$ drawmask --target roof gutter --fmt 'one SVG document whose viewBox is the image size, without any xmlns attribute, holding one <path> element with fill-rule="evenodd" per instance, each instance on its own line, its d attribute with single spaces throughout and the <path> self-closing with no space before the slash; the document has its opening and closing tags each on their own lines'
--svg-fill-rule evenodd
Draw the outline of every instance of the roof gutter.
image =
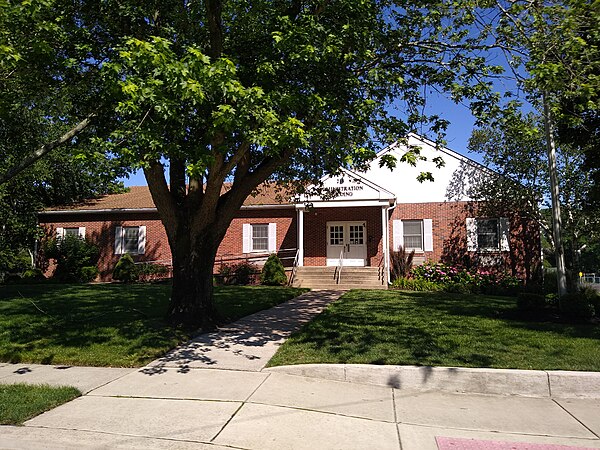
<svg viewBox="0 0 600 450">
<path fill-rule="evenodd" d="M 88 214 L 109 214 L 132 213 L 156 213 L 158 208 L 122 208 L 120 209 L 116 208 L 114 209 L 80 209 L 58 210 L 50 210 L 37 212 L 39 216 L 50 215 L 65 215 Z M 279 204 L 277 205 L 252 205 L 242 206 L 240 210 L 252 210 L 275 209 L 291 209 L 295 208 L 295 204 Z"/>
</svg>

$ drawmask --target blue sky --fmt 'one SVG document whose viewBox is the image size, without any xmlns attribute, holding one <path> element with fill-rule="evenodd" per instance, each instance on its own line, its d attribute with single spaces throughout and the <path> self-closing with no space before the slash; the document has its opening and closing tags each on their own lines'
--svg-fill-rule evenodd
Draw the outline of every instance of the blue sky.
<svg viewBox="0 0 600 450">
<path fill-rule="evenodd" d="M 467 148 L 468 140 L 471 134 L 475 120 L 466 106 L 458 105 L 442 96 L 430 97 L 431 102 L 427 108 L 429 114 L 438 114 L 450 122 L 446 136 L 447 146 L 451 149 L 459 153 L 481 162 L 480 155 L 468 153 Z M 139 171 L 127 178 L 123 180 L 126 186 L 134 186 L 147 185 L 143 172 Z"/>
</svg>

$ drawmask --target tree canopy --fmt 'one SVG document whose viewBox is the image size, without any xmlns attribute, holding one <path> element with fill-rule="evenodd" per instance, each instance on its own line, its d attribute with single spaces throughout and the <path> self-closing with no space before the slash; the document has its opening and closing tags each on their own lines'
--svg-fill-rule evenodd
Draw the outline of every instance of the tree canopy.
<svg viewBox="0 0 600 450">
<path fill-rule="evenodd" d="M 485 52 L 495 45 L 488 32 L 476 32 L 473 26 L 478 19 L 471 1 L 400 2 L 388 0 L 247 0 L 183 2 L 168 0 L 158 2 L 45 0 L 40 2 L 0 3 L 1 19 L 5 28 L 0 46 L 11 61 L 0 68 L 7 115 L 35 112 L 31 129 L 37 146 L 56 140 L 63 133 L 84 124 L 76 139 L 81 142 L 86 133 L 94 134 L 93 144 L 129 169 L 142 168 L 169 239 L 174 264 L 174 283 L 170 314 L 173 320 L 208 324 L 214 320 L 212 305 L 212 269 L 215 253 L 229 224 L 247 196 L 269 179 L 303 188 L 306 182 L 345 167 L 363 168 L 383 145 L 393 142 L 422 122 L 434 133 L 443 133 L 447 120 L 423 113 L 428 88 L 445 92 L 456 101 L 467 100 L 477 110 L 493 101 L 489 78 L 501 70 L 486 64 Z M 414 165 L 420 157 L 416 149 L 402 157 Z M 16 101 L 5 95 L 9 86 L 17 91 Z M 42 74 L 37 87 L 30 78 Z M 384 159 L 384 164 L 393 165 L 395 161 Z M 31 20 L 34 33 L 26 27 Z"/>
</svg>

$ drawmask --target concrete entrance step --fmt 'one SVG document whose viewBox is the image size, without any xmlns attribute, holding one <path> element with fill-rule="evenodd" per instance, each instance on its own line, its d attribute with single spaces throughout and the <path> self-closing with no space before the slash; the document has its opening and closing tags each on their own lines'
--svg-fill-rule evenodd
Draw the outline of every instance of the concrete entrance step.
<svg viewBox="0 0 600 450">
<path fill-rule="evenodd" d="M 383 276 L 382 269 L 378 267 L 343 267 L 341 272 L 340 283 L 338 284 L 336 278 L 337 271 L 335 267 L 298 267 L 293 285 L 297 287 L 308 287 L 314 289 L 387 289 L 387 285 L 386 280 L 381 278 Z"/>
</svg>

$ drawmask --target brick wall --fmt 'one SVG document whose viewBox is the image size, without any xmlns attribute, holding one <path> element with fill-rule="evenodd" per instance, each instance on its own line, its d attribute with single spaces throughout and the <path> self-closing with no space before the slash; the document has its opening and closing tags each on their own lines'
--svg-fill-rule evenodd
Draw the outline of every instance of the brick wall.
<svg viewBox="0 0 600 450">
<path fill-rule="evenodd" d="M 98 246 L 100 250 L 100 256 L 98 267 L 100 273 L 99 280 L 104 281 L 110 281 L 112 272 L 121 255 L 116 255 L 114 249 L 116 226 L 127 227 L 146 226 L 146 250 L 144 255 L 132 255 L 135 262 L 165 261 L 171 261 L 171 254 L 165 230 L 156 213 L 124 214 L 71 214 L 47 216 L 40 220 L 40 225 L 46 228 L 48 236 L 55 236 L 57 228 L 80 227 L 86 227 L 86 238 Z M 221 257 L 241 256 L 243 252 L 242 243 L 242 223 L 277 223 L 277 249 L 296 248 L 296 212 L 293 208 L 265 212 L 260 210 L 243 210 L 232 222 L 218 250 L 217 263 Z M 52 260 L 41 263 L 47 275 L 51 275 L 55 268 Z M 293 258 L 295 250 L 280 256 Z M 290 266 L 293 260 L 286 260 Z"/>
<path fill-rule="evenodd" d="M 539 227 L 532 221 L 514 212 L 503 212 L 500 216 L 509 218 L 510 244 L 510 252 L 467 252 L 467 242 L 466 221 L 467 217 L 487 217 L 483 205 L 472 202 L 442 202 L 433 203 L 398 204 L 391 215 L 390 222 L 390 240 L 392 244 L 392 224 L 394 219 L 407 220 L 432 219 L 433 251 L 421 253 L 424 260 L 428 260 L 473 268 L 490 269 L 508 273 L 529 280 L 536 276 L 540 262 L 540 234 Z M 494 267 L 490 267 L 491 260 L 499 263 Z"/>
<path fill-rule="evenodd" d="M 433 251 L 421 254 L 421 260 L 441 261 L 471 267 L 482 267 L 494 256 L 501 262 L 498 269 L 529 279 L 533 278 L 540 262 L 539 229 L 533 222 L 514 213 L 503 214 L 510 219 L 510 251 L 493 253 L 468 252 L 466 246 L 466 217 L 480 217 L 480 208 L 476 203 L 460 202 L 398 204 L 391 213 L 389 233 L 391 246 L 393 242 L 393 219 L 410 220 L 432 219 Z M 146 226 L 146 254 L 133 256 L 135 262 L 171 260 L 171 255 L 164 229 L 156 213 L 137 213 L 133 214 L 75 214 L 46 216 L 40 222 L 52 236 L 57 227 L 86 227 L 86 237 L 99 246 L 101 251 L 99 266 L 100 280 L 110 280 L 110 275 L 120 256 L 114 254 L 115 226 Z M 342 221 L 362 221 L 366 222 L 367 264 L 371 266 L 379 266 L 382 255 L 381 207 L 356 207 L 352 208 L 315 208 L 304 213 L 304 265 L 309 266 L 326 266 L 327 232 L 327 222 Z M 217 263 L 232 256 L 243 256 L 243 223 L 277 223 L 277 249 L 297 249 L 297 211 L 290 209 L 242 210 L 232 222 L 218 250 Z M 279 255 L 290 258 L 295 254 L 294 250 Z M 49 275 L 53 270 L 52 261 L 47 267 Z M 292 259 L 283 261 L 289 266 Z"/>
<path fill-rule="evenodd" d="M 127 227 L 146 226 L 146 247 L 144 255 L 132 255 L 135 262 L 171 260 L 171 254 L 164 228 L 156 213 L 130 213 L 126 214 L 75 214 L 46 216 L 39 224 L 46 228 L 48 236 L 56 236 L 56 228 L 85 227 L 86 238 L 99 247 L 100 251 L 100 257 L 98 267 L 100 274 L 99 279 L 103 281 L 110 280 L 112 271 L 121 255 L 115 255 L 115 235 L 117 226 Z M 46 274 L 51 275 L 54 270 L 53 261 L 47 261 Z"/>
</svg>

